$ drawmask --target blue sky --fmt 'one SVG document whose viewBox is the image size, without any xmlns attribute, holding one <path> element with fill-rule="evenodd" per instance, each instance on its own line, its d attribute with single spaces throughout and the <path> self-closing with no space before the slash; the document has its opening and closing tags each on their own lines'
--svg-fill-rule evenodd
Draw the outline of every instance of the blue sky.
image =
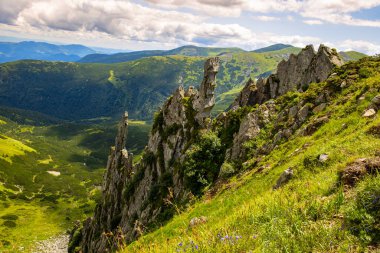
<svg viewBox="0 0 380 253">
<path fill-rule="evenodd" d="M 150 49 L 167 49 L 190 44 L 201 46 L 232 47 L 239 47 L 250 50 L 277 43 L 284 43 L 300 46 L 323 43 L 341 50 L 355 50 L 371 54 L 380 53 L 380 0 L 288 0 L 284 1 L 274 0 L 133 0 L 0 0 L 0 37 L 18 37 L 28 39 L 64 43 L 77 43 L 92 46 L 135 50 Z"/>
</svg>

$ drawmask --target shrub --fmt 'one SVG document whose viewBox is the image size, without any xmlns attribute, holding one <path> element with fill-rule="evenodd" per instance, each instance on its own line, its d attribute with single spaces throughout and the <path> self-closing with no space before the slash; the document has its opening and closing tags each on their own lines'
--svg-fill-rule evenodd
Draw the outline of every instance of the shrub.
<svg viewBox="0 0 380 253">
<path fill-rule="evenodd" d="M 194 144 L 186 151 L 185 155 L 185 159 L 183 165 L 183 169 L 185 177 L 185 186 L 195 195 L 199 195 L 202 191 L 203 188 L 209 185 L 215 181 L 219 173 L 219 169 L 224 159 L 224 154 L 220 139 L 213 132 L 209 132 L 200 136 Z"/>
<path fill-rule="evenodd" d="M 235 173 L 235 169 L 230 163 L 226 162 L 224 162 L 221 167 L 220 169 L 219 176 L 219 177 L 223 178 L 227 178 L 234 174 Z"/>
</svg>

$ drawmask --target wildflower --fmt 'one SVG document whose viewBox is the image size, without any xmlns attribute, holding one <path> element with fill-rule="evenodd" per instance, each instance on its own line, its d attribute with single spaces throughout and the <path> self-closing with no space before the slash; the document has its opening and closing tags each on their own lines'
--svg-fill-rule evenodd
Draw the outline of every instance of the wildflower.
<svg viewBox="0 0 380 253">
<path fill-rule="evenodd" d="M 180 247 L 183 245 L 181 241 L 178 245 Z"/>
<path fill-rule="evenodd" d="M 198 245 L 195 245 L 195 249 L 198 250 L 199 246 L 198 248 Z"/>
</svg>

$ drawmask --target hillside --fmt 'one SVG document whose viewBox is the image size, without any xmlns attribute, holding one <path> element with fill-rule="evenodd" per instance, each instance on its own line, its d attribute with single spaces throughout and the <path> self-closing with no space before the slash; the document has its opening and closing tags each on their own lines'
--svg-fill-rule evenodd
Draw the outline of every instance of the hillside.
<svg viewBox="0 0 380 253">
<path fill-rule="evenodd" d="M 263 154 L 251 153 L 240 169 L 233 171 L 235 175 L 226 179 L 220 178 L 211 189 L 205 191 L 205 196 L 177 213 L 172 220 L 155 231 L 144 235 L 120 252 L 163 252 L 167 251 L 234 252 L 340 252 L 348 250 L 352 252 L 377 252 L 379 240 L 378 225 L 380 221 L 378 196 L 380 187 L 378 147 L 380 143 L 378 132 L 380 121 L 377 114 L 368 117 L 368 108 L 378 108 L 378 99 L 380 74 L 379 70 L 380 58 L 367 58 L 354 63 L 350 63 L 335 70 L 337 74 L 331 76 L 327 81 L 312 85 L 305 93 L 290 93 L 273 101 L 280 109 L 278 116 L 301 101 L 316 103 L 316 98 L 322 93 L 330 93 L 330 98 L 323 110 L 313 110 L 297 132 L 289 138 L 282 139 L 270 152 Z M 262 128 L 259 135 L 247 142 L 247 148 L 253 151 L 263 147 L 270 136 L 279 131 L 270 124 Z M 243 108 L 235 112 L 230 112 L 226 117 L 236 117 L 256 108 Z M 290 168 L 292 175 L 286 180 L 278 180 L 284 172 Z M 293 124 L 290 117 L 287 123 Z M 321 119 L 325 119 L 324 123 L 319 124 Z M 278 182 L 280 187 L 276 189 Z M 161 247 L 165 243 L 166 248 Z"/>
<path fill-rule="evenodd" d="M 0 105 L 5 106 L 31 110 L 47 114 L 56 118 L 74 120 L 86 118 L 94 118 L 104 116 L 115 116 L 125 110 L 129 111 L 131 118 L 140 119 L 151 119 L 154 112 L 158 107 L 172 92 L 179 85 L 186 87 L 199 84 L 202 78 L 202 65 L 205 57 L 171 56 L 156 56 L 128 62 L 113 64 L 92 64 L 34 61 L 19 61 L 0 65 Z M 220 73 L 218 77 L 219 86 L 216 91 L 218 95 L 235 87 L 243 85 L 249 77 L 256 77 L 263 73 L 270 73 L 282 59 L 287 58 L 291 52 L 300 51 L 293 47 L 290 51 L 286 49 L 261 54 L 253 53 L 244 53 L 228 54 L 221 56 L 222 61 Z"/>
<path fill-rule="evenodd" d="M 253 52 L 260 53 L 274 51 L 280 50 L 286 48 L 293 47 L 293 46 L 285 44 L 276 44 L 272 45 L 262 48 L 251 51 Z"/>
<path fill-rule="evenodd" d="M 59 121 L 28 111 L 15 110 L 10 108 L 0 108 L 0 115 L 4 115 L 9 115 L 14 120 L 0 116 L 0 248 L 0 252 L 30 252 L 36 242 L 62 233 L 73 225 L 76 220 L 85 218 L 92 212 L 99 197 L 101 181 L 106 163 L 110 145 L 114 139 L 116 123 L 109 119 L 95 119 L 73 123 Z M 150 126 L 140 121 L 131 121 L 129 131 L 130 138 L 128 142 L 132 152 L 139 154 L 145 146 Z"/>
<path fill-rule="evenodd" d="M 168 99 L 156 115 L 149 143 L 139 164 L 133 165 L 128 162 L 132 156 L 124 149 L 128 117 L 123 116 L 105 177 L 103 196 L 93 218 L 84 222 L 83 227 L 75 227 L 69 249 L 72 253 L 79 249 L 85 252 L 126 247 L 125 252 L 166 252 L 170 251 L 235 252 L 266 252 L 283 251 L 310 252 L 343 251 L 349 248 L 355 251 L 374 250 L 380 238 L 377 228 L 379 223 L 377 194 L 380 190 L 378 172 L 380 165 L 378 155 L 378 126 L 380 122 L 376 113 L 380 105 L 379 99 L 380 59 L 373 57 L 343 65 L 336 51 L 323 46 L 316 52 L 309 45 L 297 55 L 279 65 L 277 74 L 256 82 L 248 82 L 237 98 L 236 106 L 211 121 L 208 117 L 215 100 L 212 91 L 215 87 L 215 76 L 220 66 L 219 58 L 211 58 L 206 62 L 204 78 L 199 90 L 184 90 L 180 88 Z M 105 237 L 99 236 L 102 232 L 109 231 Z M 304 92 L 297 91 L 302 87 Z"/>
<path fill-rule="evenodd" d="M 339 53 L 345 61 L 356 61 L 367 56 L 368 55 L 359 52 L 353 51 L 347 51 L 345 52 L 339 52 Z"/>
<path fill-rule="evenodd" d="M 158 56 L 183 55 L 181 56 L 214 56 L 225 53 L 229 53 L 244 52 L 244 50 L 237 48 L 219 48 L 207 47 L 187 46 L 183 46 L 170 50 L 150 50 L 122 53 L 113 54 L 109 55 L 105 54 L 91 54 L 86 56 L 79 60 L 79 62 L 88 63 L 111 63 L 126 62 L 140 59 L 145 57 Z"/>
<path fill-rule="evenodd" d="M 41 42 L 25 41 L 23 42 L 0 42 L 0 63 L 4 62 L 8 62 L 25 59 L 41 60 L 60 61 L 76 61 L 86 55 L 91 54 L 96 52 L 92 49 L 81 45 L 58 45 L 47 43 Z"/>
</svg>

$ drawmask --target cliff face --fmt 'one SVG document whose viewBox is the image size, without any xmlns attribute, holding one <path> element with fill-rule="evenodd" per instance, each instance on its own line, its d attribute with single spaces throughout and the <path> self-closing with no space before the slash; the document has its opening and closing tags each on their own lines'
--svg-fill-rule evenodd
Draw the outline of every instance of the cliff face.
<svg viewBox="0 0 380 253">
<path fill-rule="evenodd" d="M 336 51 L 321 44 L 317 52 L 315 52 L 313 46 L 307 46 L 297 55 L 292 54 L 287 61 L 284 60 L 279 63 L 277 69 L 277 73 L 271 75 L 267 78 L 262 78 L 255 82 L 250 79 L 245 86 L 232 106 L 232 108 L 240 107 L 250 105 L 261 104 L 270 99 L 272 99 L 282 95 L 290 91 L 301 91 L 307 88 L 310 83 L 315 82 L 320 82 L 326 80 L 332 69 L 336 66 L 340 66 L 344 63 Z"/>
<path fill-rule="evenodd" d="M 155 116 L 154 124 L 148 144 L 144 151 L 144 156 L 138 164 L 132 165 L 132 156 L 125 148 L 127 135 L 128 115 L 124 115 L 120 123 L 118 134 L 115 141 L 115 147 L 111 147 L 106 173 L 104 179 L 102 201 L 96 208 L 94 216 L 85 221 L 82 229 L 78 228 L 71 240 L 73 248 L 78 245 L 83 252 L 106 252 L 110 249 L 114 249 L 135 239 L 156 222 L 166 219 L 172 215 L 173 209 L 169 203 L 185 200 L 188 194 L 183 184 L 183 173 L 175 167 L 184 159 L 185 149 L 189 147 L 191 141 L 199 130 L 206 127 L 210 124 L 210 112 L 215 103 L 214 92 L 216 84 L 215 77 L 219 68 L 219 58 L 212 58 L 206 61 L 204 68 L 204 79 L 198 91 L 192 87 L 186 91 L 180 86 L 165 103 L 162 108 Z"/>
</svg>

